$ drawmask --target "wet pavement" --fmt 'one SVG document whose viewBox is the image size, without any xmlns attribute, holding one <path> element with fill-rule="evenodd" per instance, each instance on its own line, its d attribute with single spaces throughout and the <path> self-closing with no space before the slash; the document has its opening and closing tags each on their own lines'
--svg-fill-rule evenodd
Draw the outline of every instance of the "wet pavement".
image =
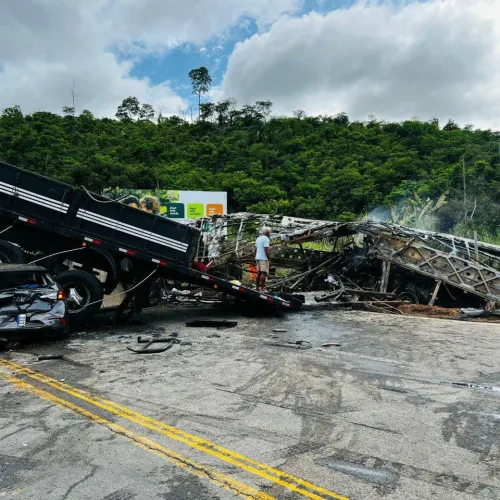
<svg viewBox="0 0 500 500">
<path fill-rule="evenodd" d="M 153 309 L 146 313 L 147 324 L 143 327 L 121 326 L 112 334 L 110 315 L 63 342 L 25 347 L 0 355 L 0 398 L 0 498 L 89 499 L 123 500 L 149 498 L 291 498 L 500 499 L 500 326 L 349 311 L 332 311 L 327 308 L 269 317 L 246 317 L 220 308 L 187 306 Z M 140 355 L 129 352 L 126 346 L 137 346 L 137 335 L 177 332 L 183 342 L 160 354 Z M 235 319 L 239 325 L 232 329 L 187 328 L 183 322 L 195 319 Z M 271 342 L 291 342 L 307 339 L 314 347 L 306 350 L 269 346 Z M 36 355 L 64 353 L 64 359 L 38 362 Z M 325 342 L 339 343 L 340 347 L 320 347 Z"/>
</svg>

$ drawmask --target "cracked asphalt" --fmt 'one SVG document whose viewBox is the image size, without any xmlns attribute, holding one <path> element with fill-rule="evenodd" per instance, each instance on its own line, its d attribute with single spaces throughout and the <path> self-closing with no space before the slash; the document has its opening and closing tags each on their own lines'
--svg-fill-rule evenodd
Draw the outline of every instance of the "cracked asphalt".
<svg viewBox="0 0 500 500">
<path fill-rule="evenodd" d="M 103 314 L 86 330 L 62 342 L 31 344 L 0 355 L 0 498 L 63 500 L 82 499 L 122 500 L 143 499 L 309 498 L 392 499 L 500 499 L 500 326 L 496 325 L 322 309 L 269 317 L 244 317 L 218 307 L 185 305 L 148 310 L 144 327 L 123 326 L 111 333 L 111 318 Z M 137 335 L 176 331 L 185 343 L 160 354 L 136 355 L 125 347 L 136 346 Z M 184 322 L 193 319 L 236 319 L 239 325 L 232 329 L 188 328 Z M 309 340 L 314 348 L 301 350 L 269 346 L 270 342 Z M 37 354 L 64 354 L 64 359 L 37 362 Z M 337 342 L 341 347 L 320 347 L 324 342 Z M 272 333 L 277 327 L 287 332 Z"/>
</svg>

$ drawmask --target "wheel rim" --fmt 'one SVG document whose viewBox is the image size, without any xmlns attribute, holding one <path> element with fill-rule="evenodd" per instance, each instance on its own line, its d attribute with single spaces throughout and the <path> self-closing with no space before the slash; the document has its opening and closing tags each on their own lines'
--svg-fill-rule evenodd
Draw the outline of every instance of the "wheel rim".
<svg viewBox="0 0 500 500">
<path fill-rule="evenodd" d="M 417 296 L 411 292 L 405 291 L 398 295 L 397 299 L 403 301 L 407 301 L 411 303 L 412 304 L 418 305 L 419 304 L 419 300 Z"/>
<path fill-rule="evenodd" d="M 12 263 L 11 260 L 8 255 L 0 251 L 0 263 Z"/>
<path fill-rule="evenodd" d="M 63 286 L 67 299 L 68 309 L 70 314 L 77 314 L 81 312 L 87 308 L 91 301 L 91 294 L 89 288 L 85 284 L 77 283 L 68 283 Z"/>
</svg>

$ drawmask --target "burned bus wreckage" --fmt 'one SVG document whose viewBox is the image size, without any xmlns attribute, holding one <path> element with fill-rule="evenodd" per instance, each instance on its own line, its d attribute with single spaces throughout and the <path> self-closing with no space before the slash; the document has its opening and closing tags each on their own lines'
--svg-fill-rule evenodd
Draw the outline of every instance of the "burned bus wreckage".
<svg viewBox="0 0 500 500">
<path fill-rule="evenodd" d="M 241 213 L 197 221 L 202 230 L 197 255 L 199 261 L 214 262 L 211 273 L 238 280 L 251 279 L 254 260 L 254 241 L 263 225 L 271 227 L 271 275 L 267 285 L 271 291 L 292 293 L 314 291 L 318 302 L 329 300 L 352 302 L 378 300 L 458 307 L 494 309 L 496 303 L 500 301 L 500 246 L 458 237 L 448 234 L 436 233 L 383 222 L 332 222 Z"/>
</svg>

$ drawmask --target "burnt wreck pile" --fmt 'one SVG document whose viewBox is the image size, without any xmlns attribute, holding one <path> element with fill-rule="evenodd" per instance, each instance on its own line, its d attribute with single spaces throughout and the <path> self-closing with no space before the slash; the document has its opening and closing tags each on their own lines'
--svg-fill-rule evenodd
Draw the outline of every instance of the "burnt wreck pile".
<svg viewBox="0 0 500 500">
<path fill-rule="evenodd" d="M 273 291 L 291 293 L 310 291 L 317 292 L 316 301 L 335 301 L 355 303 L 359 301 L 382 301 L 395 304 L 405 302 L 452 307 L 467 307 L 493 309 L 500 300 L 500 246 L 475 241 L 446 234 L 434 233 L 393 224 L 377 222 L 332 222 L 241 213 L 199 221 L 203 229 L 198 247 L 198 260 L 214 262 L 211 272 L 235 280 L 251 280 L 253 276 L 254 241 L 263 225 L 270 227 L 272 232 L 271 273 L 268 288 Z"/>
</svg>

